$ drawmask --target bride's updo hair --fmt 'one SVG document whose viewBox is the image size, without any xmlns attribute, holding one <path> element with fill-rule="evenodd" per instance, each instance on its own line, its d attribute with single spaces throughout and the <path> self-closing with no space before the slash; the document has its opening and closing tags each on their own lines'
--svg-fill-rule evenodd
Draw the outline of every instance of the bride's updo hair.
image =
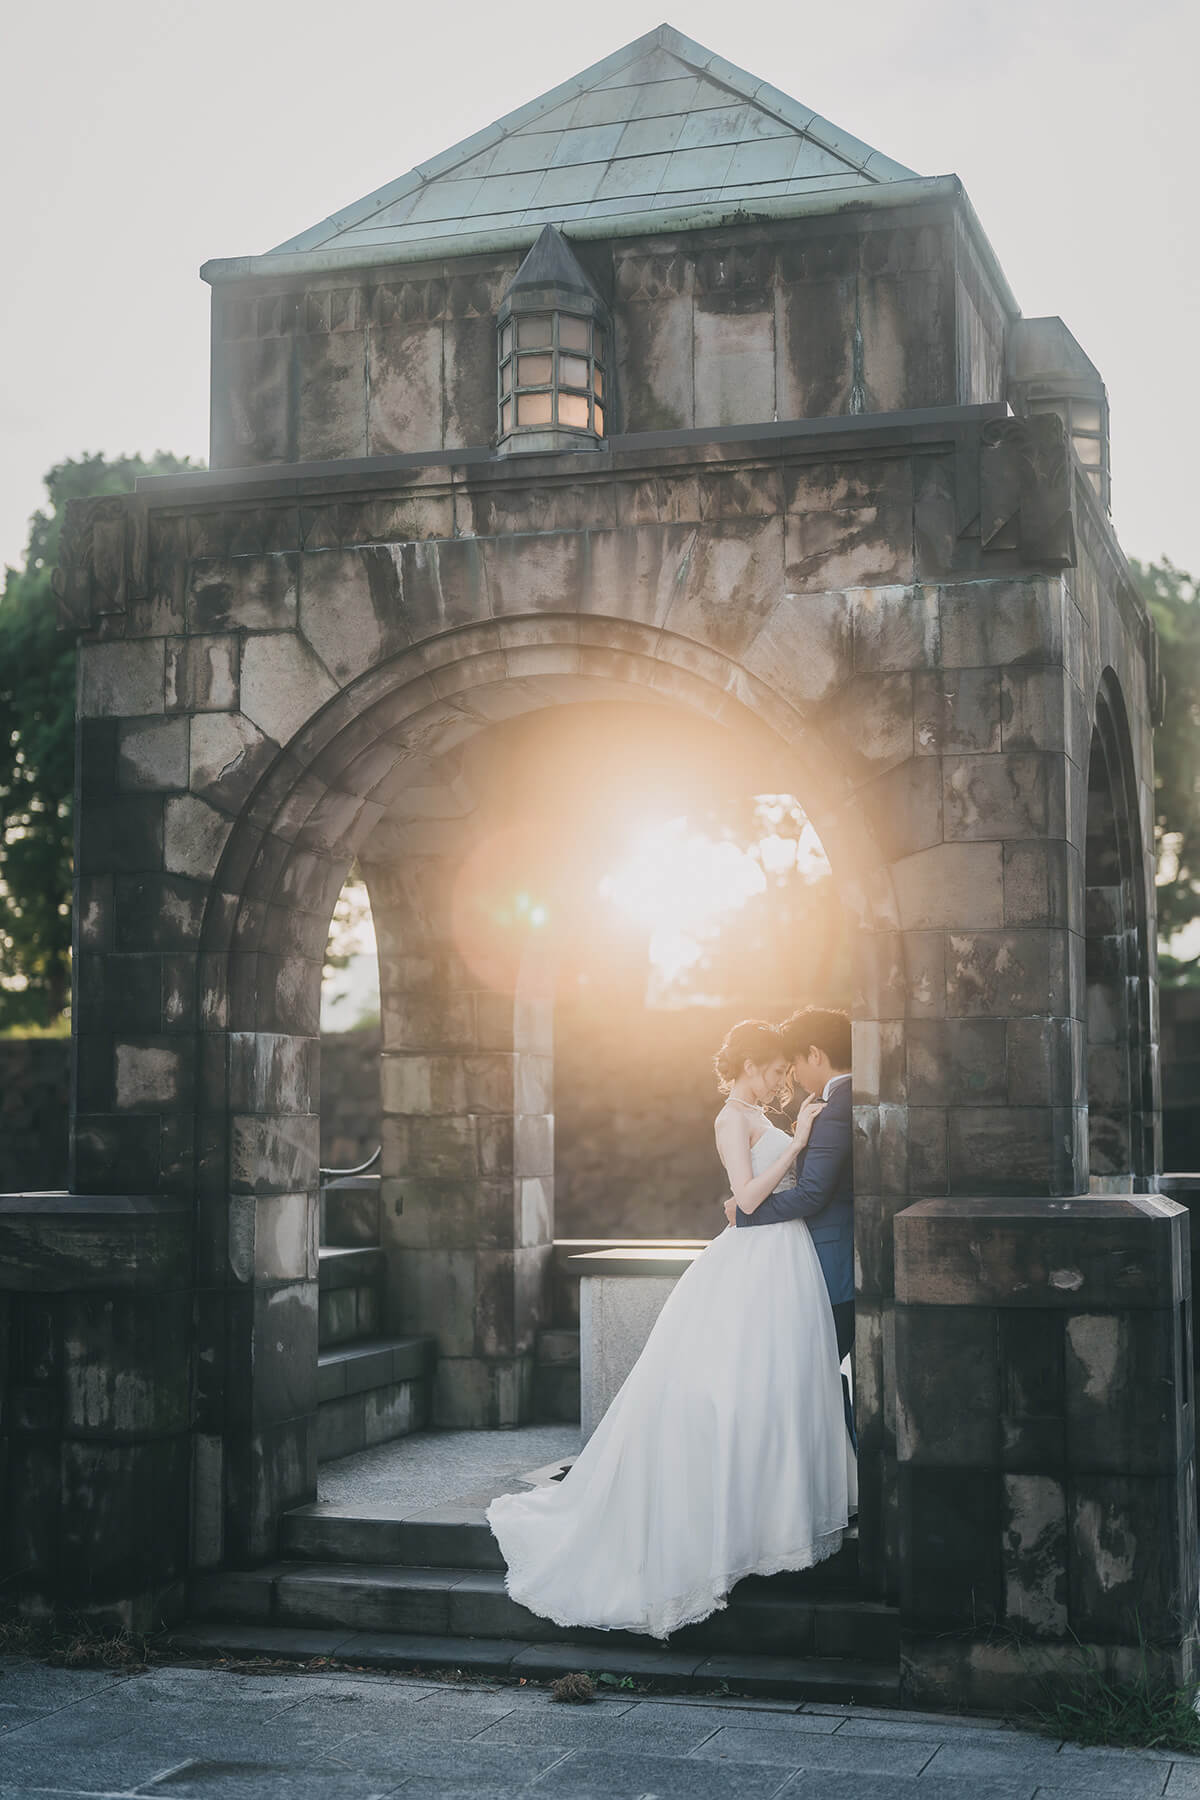
<svg viewBox="0 0 1200 1800">
<path fill-rule="evenodd" d="M 728 1094 L 736 1080 L 743 1074 L 746 1061 L 760 1068 L 784 1054 L 780 1035 L 776 1028 L 762 1020 L 747 1020 L 734 1024 L 713 1060 L 721 1094 Z"/>
</svg>

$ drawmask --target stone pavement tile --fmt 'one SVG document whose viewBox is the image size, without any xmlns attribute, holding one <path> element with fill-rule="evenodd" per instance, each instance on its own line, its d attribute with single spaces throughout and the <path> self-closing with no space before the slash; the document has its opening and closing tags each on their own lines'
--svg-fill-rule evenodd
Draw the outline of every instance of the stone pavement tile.
<svg viewBox="0 0 1200 1800">
<path fill-rule="evenodd" d="M 924 1715 L 915 1719 L 901 1715 L 889 1719 L 883 1716 L 868 1718 L 850 1717 L 841 1725 L 838 1735 L 845 1737 L 889 1737 L 959 1745 L 972 1743 L 1039 1753 L 1057 1751 L 1059 1740 L 1041 1734 L 1013 1729 L 1000 1724 L 982 1724 L 976 1720 L 961 1723 L 952 1717 L 938 1719 L 936 1715 Z"/>
<path fill-rule="evenodd" d="M 23 1734 L 14 1734 L 0 1743 L 0 1783 L 23 1789 L 38 1787 L 61 1789 L 69 1792 L 126 1792 L 183 1760 L 178 1750 L 154 1744 L 138 1745 L 129 1740 L 100 1746 L 83 1743 L 66 1747 L 26 1741 Z"/>
<path fill-rule="evenodd" d="M 777 1768 L 707 1766 L 694 1759 L 588 1750 L 574 1752 L 554 1765 L 529 1788 L 530 1800 L 640 1800 L 653 1794 L 656 1800 L 770 1800 L 780 1789 L 782 1771 Z"/>
<path fill-rule="evenodd" d="M 1165 1791 L 1168 1800 L 1193 1800 L 1200 1795 L 1200 1759 L 1189 1757 L 1182 1757 L 1174 1761 Z"/>
<path fill-rule="evenodd" d="M 557 1745 L 564 1749 L 588 1745 L 611 1749 L 622 1747 L 656 1750 L 669 1755 L 685 1755 L 714 1734 L 712 1724 L 638 1723 L 636 1708 L 622 1714 L 601 1705 L 576 1706 L 552 1704 L 543 1710 L 515 1712 L 479 1735 L 475 1742 L 515 1745 Z"/>
<path fill-rule="evenodd" d="M 115 1690 L 137 1678 L 127 1674 L 115 1674 L 108 1671 L 60 1669 L 27 1659 L 0 1658 L 0 1700 L 5 1704 L 21 1704 L 49 1710 L 107 1690 Z"/>
<path fill-rule="evenodd" d="M 969 1744 L 943 1743 L 927 1766 L 925 1774 L 974 1784 L 975 1780 L 1014 1781 L 1031 1779 L 1050 1794 L 1097 1794 L 1099 1781 L 1104 1800 L 1141 1800 L 1164 1793 L 1166 1765 L 1148 1758 L 1130 1763 L 1113 1757 L 1093 1765 L 1081 1754 L 1076 1757 L 1056 1752 L 1048 1741 L 1044 1749 Z"/>
<path fill-rule="evenodd" d="M 829 1736 L 843 1726 L 844 1715 L 834 1714 L 823 1715 L 792 1711 L 785 1706 L 765 1707 L 738 1706 L 733 1700 L 725 1705 L 701 1702 L 642 1701 L 636 1705 L 628 1723 L 640 1729 L 653 1723 L 673 1726 L 680 1715 L 692 1726 L 703 1720 L 712 1729 L 724 1727 L 744 1727 L 748 1729 L 786 1729 Z"/>
<path fill-rule="evenodd" d="M 19 1728 L 45 1716 L 45 1709 L 19 1705 L 10 1705 L 0 1702 L 0 1737 L 8 1732 Z"/>
<path fill-rule="evenodd" d="M 801 1768 L 916 1777 L 937 1748 L 936 1740 L 925 1743 L 894 1739 L 847 1739 L 838 1734 L 824 1735 L 781 1728 L 727 1726 L 692 1753 L 692 1761 L 712 1760 L 734 1764 L 771 1764 Z"/>
<path fill-rule="evenodd" d="M 964 1783 L 960 1780 L 925 1777 L 898 1779 L 885 1775 L 809 1770 L 792 1777 L 779 1791 L 773 1800 L 1031 1800 L 1042 1791 L 1031 1781 Z M 1103 1795 L 1097 1794 L 1094 1800 L 1106 1800 Z"/>
<path fill-rule="evenodd" d="M 397 1782 L 381 1784 L 364 1774 L 329 1765 L 299 1761 L 283 1766 L 246 1762 L 197 1760 L 183 1764 L 154 1782 L 151 1793 L 169 1800 L 294 1800 L 301 1795 L 320 1795 L 321 1800 L 371 1800 L 394 1792 Z"/>
<path fill-rule="evenodd" d="M 418 1777 L 478 1786 L 498 1785 L 518 1789 L 554 1765 L 564 1753 L 554 1746 L 519 1747 L 482 1744 L 476 1741 L 437 1742 L 433 1740 L 365 1733 L 343 1740 L 331 1747 L 330 1754 L 340 1765 L 368 1774 L 379 1782 L 388 1779 L 415 1781 Z"/>
</svg>

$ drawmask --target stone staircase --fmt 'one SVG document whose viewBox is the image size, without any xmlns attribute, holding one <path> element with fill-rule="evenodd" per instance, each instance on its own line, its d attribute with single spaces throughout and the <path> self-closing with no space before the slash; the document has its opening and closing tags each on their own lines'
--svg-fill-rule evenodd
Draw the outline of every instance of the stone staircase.
<svg viewBox="0 0 1200 1800">
<path fill-rule="evenodd" d="M 359 1175 L 332 1180 L 322 1192 L 318 1312 L 318 1459 L 326 1462 L 405 1435 L 428 1424 L 435 1351 L 433 1339 L 384 1335 L 385 1258 L 379 1246 L 380 1177 Z"/>
<path fill-rule="evenodd" d="M 897 1609 L 858 1598 L 858 1542 L 853 1528 L 837 1557 L 809 1572 L 740 1582 L 725 1610 L 661 1643 L 635 1634 L 559 1628 L 515 1603 L 506 1592 L 503 1563 L 480 1504 L 457 1503 L 414 1510 L 367 1503 L 351 1506 L 318 1503 L 293 1510 L 282 1521 L 279 1560 L 259 1569 L 201 1574 L 190 1585 L 190 1624 L 173 1635 L 178 1645 L 204 1651 L 297 1658 L 332 1657 L 358 1666 L 414 1670 L 451 1669 L 528 1680 L 584 1669 L 672 1689 L 886 1706 L 899 1702 L 899 1634 Z M 419 1428 L 427 1419 L 434 1354 L 431 1340 L 380 1337 L 384 1255 L 378 1247 L 379 1179 L 362 1175 L 329 1184 L 323 1195 L 320 1264 L 320 1457 L 326 1461 Z M 534 1411 L 539 1422 L 575 1421 L 579 1413 L 578 1277 L 570 1256 L 605 1245 L 570 1241 L 555 1245 L 551 1326 L 538 1336 Z"/>
<path fill-rule="evenodd" d="M 852 1533 L 837 1557 L 811 1572 L 742 1581 L 722 1613 L 677 1633 L 664 1645 L 635 1634 L 560 1628 L 520 1607 L 506 1592 L 502 1562 L 480 1506 L 441 1506 L 407 1514 L 380 1508 L 346 1509 L 319 1504 L 298 1509 L 284 1517 L 280 1561 L 255 1570 L 202 1576 L 192 1586 L 192 1622 L 176 1641 L 200 1649 L 274 1656 L 330 1656 L 363 1666 L 421 1670 L 448 1667 L 479 1674 L 550 1677 L 572 1670 L 589 1670 L 685 1690 L 715 1690 L 885 1706 L 899 1703 L 898 1616 L 894 1608 L 857 1599 L 857 1539 Z"/>
</svg>

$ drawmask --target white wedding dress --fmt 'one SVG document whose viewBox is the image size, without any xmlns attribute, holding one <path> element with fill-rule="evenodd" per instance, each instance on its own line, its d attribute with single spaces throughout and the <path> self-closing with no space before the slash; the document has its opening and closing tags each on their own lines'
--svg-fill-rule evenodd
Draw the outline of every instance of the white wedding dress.
<svg viewBox="0 0 1200 1800">
<path fill-rule="evenodd" d="M 507 1564 L 507 1591 L 517 1602 L 560 1625 L 629 1630 L 661 1638 L 724 1607 L 731 1588 L 744 1577 L 807 1568 L 836 1552 L 857 1499 L 856 1466 L 845 1422 L 833 1316 L 808 1225 L 797 1222 L 727 1230 L 707 1247 L 675 1285 L 637 1362 L 563 1482 L 497 1498 L 486 1514 Z M 758 1174 L 781 1154 L 789 1135 L 770 1125 L 752 1148 L 752 1170 Z"/>
</svg>

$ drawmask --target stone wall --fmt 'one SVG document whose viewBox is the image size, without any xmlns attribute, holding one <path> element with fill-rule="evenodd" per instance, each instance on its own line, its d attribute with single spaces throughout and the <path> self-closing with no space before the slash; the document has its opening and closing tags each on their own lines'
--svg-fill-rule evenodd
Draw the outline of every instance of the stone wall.
<svg viewBox="0 0 1200 1800">
<path fill-rule="evenodd" d="M 951 200 L 931 199 L 900 211 L 774 222 L 769 235 L 755 226 L 572 245 L 612 314 L 610 435 L 995 401 L 1002 396 L 1006 298 L 975 229 Z M 220 283 L 213 293 L 213 468 L 453 449 L 491 443 L 495 437 L 496 314 L 524 252 L 479 257 L 285 278 L 253 291 Z"/>
<path fill-rule="evenodd" d="M 67 1179 L 70 1042 L 65 1039 L 13 1039 L 0 1039 L 0 1192 L 35 1192 L 65 1188 Z"/>
</svg>

